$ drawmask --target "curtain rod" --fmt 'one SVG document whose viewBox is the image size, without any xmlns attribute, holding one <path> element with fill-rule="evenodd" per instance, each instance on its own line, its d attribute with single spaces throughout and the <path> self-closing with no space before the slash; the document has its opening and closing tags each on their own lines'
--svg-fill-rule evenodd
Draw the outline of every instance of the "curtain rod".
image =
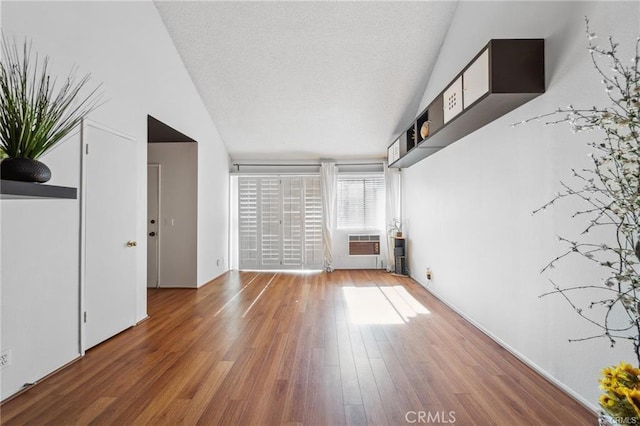
<svg viewBox="0 0 640 426">
<path fill-rule="evenodd" d="M 320 167 L 320 164 L 290 164 L 278 164 L 254 163 L 233 163 L 232 165 L 238 169 L 242 166 L 257 167 L 269 167 L 273 166 L 278 167 Z M 381 161 L 380 162 L 358 163 L 333 163 L 337 166 L 356 166 L 381 165 L 385 164 Z"/>
</svg>

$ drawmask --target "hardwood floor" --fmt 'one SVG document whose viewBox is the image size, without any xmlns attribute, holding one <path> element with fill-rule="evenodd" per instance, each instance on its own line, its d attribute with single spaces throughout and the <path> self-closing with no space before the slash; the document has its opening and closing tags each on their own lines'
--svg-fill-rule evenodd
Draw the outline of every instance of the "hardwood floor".
<svg viewBox="0 0 640 426">
<path fill-rule="evenodd" d="M 199 290 L 148 290 L 150 319 L 88 351 L 87 356 L 1 406 L 2 424 L 70 424 L 333 425 L 348 424 L 369 425 L 435 424 L 488 425 L 596 425 L 595 415 L 546 381 L 429 294 L 414 281 L 377 271 L 339 271 L 304 275 L 279 273 L 230 272 Z"/>
</svg>

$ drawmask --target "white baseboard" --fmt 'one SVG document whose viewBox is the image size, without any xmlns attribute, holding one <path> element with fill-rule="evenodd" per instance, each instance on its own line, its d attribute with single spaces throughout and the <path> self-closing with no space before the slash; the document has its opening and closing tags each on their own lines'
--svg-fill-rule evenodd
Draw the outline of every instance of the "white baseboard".
<svg viewBox="0 0 640 426">
<path fill-rule="evenodd" d="M 136 322 L 135 326 L 137 326 L 146 321 L 150 319 L 150 317 L 149 315 L 145 315 L 145 316 Z"/>
<path fill-rule="evenodd" d="M 586 408 L 597 414 L 600 410 L 600 408 L 591 403 L 573 390 L 548 373 L 548 372 L 492 333 L 463 312 L 447 300 L 411 276 L 410 277 L 436 298 L 458 314 L 480 331 L 486 335 L 521 361 L 534 370 L 548 381 L 560 389 Z"/>
</svg>

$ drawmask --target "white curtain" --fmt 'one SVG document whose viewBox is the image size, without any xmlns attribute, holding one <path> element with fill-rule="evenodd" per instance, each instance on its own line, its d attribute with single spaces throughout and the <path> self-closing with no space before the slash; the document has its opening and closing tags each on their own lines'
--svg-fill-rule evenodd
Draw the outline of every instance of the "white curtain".
<svg viewBox="0 0 640 426">
<path fill-rule="evenodd" d="M 394 168 L 389 168 L 385 162 L 384 166 L 385 188 L 385 222 L 388 227 L 392 225 L 395 220 L 402 221 L 401 212 L 401 182 L 400 169 Z M 394 250 L 392 236 L 387 232 L 387 271 L 392 271 L 395 259 L 394 258 Z"/>
<path fill-rule="evenodd" d="M 322 210 L 323 218 L 322 222 L 323 244 L 323 265 L 325 270 L 329 272 L 333 270 L 333 254 L 332 250 L 333 236 L 333 231 L 335 227 L 336 217 L 337 181 L 337 172 L 335 163 L 321 162 L 320 172 L 321 188 Z"/>
</svg>

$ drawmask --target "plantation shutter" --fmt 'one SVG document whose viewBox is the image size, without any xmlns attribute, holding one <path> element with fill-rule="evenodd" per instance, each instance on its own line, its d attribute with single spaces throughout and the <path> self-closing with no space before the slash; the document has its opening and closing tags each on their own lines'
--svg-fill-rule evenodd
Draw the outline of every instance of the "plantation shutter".
<svg viewBox="0 0 640 426">
<path fill-rule="evenodd" d="M 282 236 L 283 251 L 282 264 L 287 266 L 292 265 L 302 265 L 302 228 L 303 224 L 302 220 L 303 216 L 302 201 L 302 178 L 297 177 L 295 178 L 287 178 L 282 180 L 283 202 L 283 238 Z"/>
<path fill-rule="evenodd" d="M 322 263 L 322 215 L 320 193 L 320 181 L 318 176 L 296 177 L 239 177 L 239 261 L 241 269 L 297 269 L 305 267 L 320 267 Z"/>
<path fill-rule="evenodd" d="M 323 259 L 322 246 L 322 207 L 320 191 L 320 177 L 304 177 L 304 207 L 305 211 L 304 218 L 304 232 L 305 262 L 307 267 L 321 267 Z"/>
<path fill-rule="evenodd" d="M 242 268 L 258 268 L 259 265 L 258 260 L 258 178 L 240 178 L 238 184 L 239 192 L 238 196 L 239 202 L 239 261 Z"/>
<path fill-rule="evenodd" d="M 280 178 L 261 178 L 260 180 L 261 234 L 261 266 L 280 266 L 281 234 L 281 205 L 280 182 Z"/>
</svg>

